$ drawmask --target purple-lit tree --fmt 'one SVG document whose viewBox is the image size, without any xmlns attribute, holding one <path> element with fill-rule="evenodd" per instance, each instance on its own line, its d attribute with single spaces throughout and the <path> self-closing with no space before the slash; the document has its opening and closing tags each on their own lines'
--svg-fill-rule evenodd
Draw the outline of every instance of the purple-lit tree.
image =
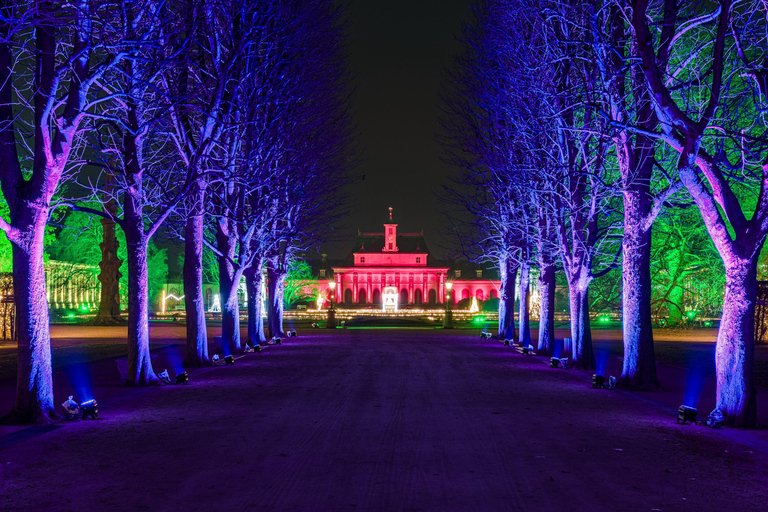
<svg viewBox="0 0 768 512">
<path fill-rule="evenodd" d="M 726 423 L 742 426 L 754 426 L 756 422 L 756 392 L 752 376 L 757 261 L 768 232 L 768 155 L 765 133 L 766 124 L 760 110 L 768 93 L 768 69 L 765 39 L 767 7 L 764 2 L 736 2 L 725 0 L 709 3 L 695 3 L 670 0 L 663 3 L 638 0 L 632 3 L 631 24 L 646 81 L 660 125 L 659 139 L 679 153 L 678 174 L 699 208 L 708 231 L 723 260 L 726 277 L 725 297 L 716 348 L 717 406 L 726 416 Z"/>
<path fill-rule="evenodd" d="M 679 182 L 656 160 L 656 140 L 653 134 L 659 124 L 638 62 L 639 58 L 637 45 L 633 44 L 629 22 L 622 12 L 620 2 L 610 1 L 591 3 L 589 16 L 589 30 L 584 32 L 595 58 L 597 77 L 596 107 L 602 115 L 609 119 L 616 158 L 621 178 L 624 220 L 622 246 L 622 310 L 624 351 L 623 368 L 619 386 L 658 389 L 659 385 L 654 354 L 651 307 L 652 289 L 650 276 L 652 227 L 664 204 L 679 189 Z"/>
<path fill-rule="evenodd" d="M 87 115 L 98 100 L 94 93 L 100 79 L 118 64 L 112 58 L 105 58 L 105 49 L 113 35 L 111 25 L 112 3 L 86 0 L 73 1 L 4 2 L 0 19 L 0 183 L 10 211 L 10 221 L 0 220 L 0 225 L 13 245 L 13 277 L 19 326 L 17 394 L 12 417 L 18 421 L 45 421 L 54 416 L 48 307 L 46 301 L 46 284 L 43 266 L 43 240 L 52 200 L 65 173 L 78 159 L 88 121 Z"/>
</svg>

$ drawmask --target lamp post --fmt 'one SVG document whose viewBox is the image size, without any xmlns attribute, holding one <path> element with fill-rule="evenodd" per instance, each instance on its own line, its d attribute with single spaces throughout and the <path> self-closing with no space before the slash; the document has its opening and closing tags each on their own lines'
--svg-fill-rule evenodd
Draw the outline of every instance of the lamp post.
<svg viewBox="0 0 768 512">
<path fill-rule="evenodd" d="M 451 297 L 452 282 L 446 282 L 445 286 L 446 288 L 446 308 L 443 326 L 444 329 L 453 329 L 452 317 L 452 313 L 450 305 Z"/>
<path fill-rule="evenodd" d="M 335 315 L 334 302 L 335 288 L 336 284 L 335 281 L 330 281 L 328 284 L 330 291 L 329 296 L 330 302 L 330 306 L 327 315 L 327 328 L 331 329 L 336 328 Z"/>
</svg>

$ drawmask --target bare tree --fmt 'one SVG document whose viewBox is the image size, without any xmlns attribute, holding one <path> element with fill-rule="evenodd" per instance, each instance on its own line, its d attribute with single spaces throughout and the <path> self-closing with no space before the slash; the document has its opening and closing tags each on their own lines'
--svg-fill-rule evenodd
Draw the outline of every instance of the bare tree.
<svg viewBox="0 0 768 512">
<path fill-rule="evenodd" d="M 710 3 L 638 0 L 631 3 L 631 24 L 648 87 L 660 125 L 659 139 L 679 153 L 677 168 L 681 180 L 699 208 L 708 231 L 724 262 L 726 278 L 725 297 L 716 350 L 717 406 L 726 416 L 726 423 L 750 427 L 756 424 L 756 392 L 752 376 L 757 261 L 768 231 L 768 148 L 764 118 L 757 113 L 766 100 L 766 80 L 767 76 L 765 34 L 767 9 L 764 1 L 745 2 L 726 0 Z"/>
<path fill-rule="evenodd" d="M 95 84 L 118 63 L 104 49 L 113 35 L 110 20 L 113 14 L 110 3 L 86 0 L 71 2 L 46 1 L 26 2 L 3 2 L 0 20 L 0 181 L 10 212 L 10 221 L 0 220 L 0 225 L 13 245 L 13 275 L 19 326 L 17 395 L 12 416 L 17 422 L 46 421 L 55 416 L 53 400 L 49 322 L 43 261 L 43 240 L 52 200 L 66 172 L 78 158 L 84 131 L 88 128 L 87 115 L 99 100 L 94 93 Z"/>
</svg>

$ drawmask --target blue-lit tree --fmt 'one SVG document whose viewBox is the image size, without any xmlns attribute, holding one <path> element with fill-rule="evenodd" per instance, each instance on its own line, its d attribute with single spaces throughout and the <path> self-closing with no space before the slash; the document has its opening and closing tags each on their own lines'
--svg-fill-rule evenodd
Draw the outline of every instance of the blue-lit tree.
<svg viewBox="0 0 768 512">
<path fill-rule="evenodd" d="M 174 69 L 177 50 L 173 35 L 180 25 L 164 4 L 148 0 L 120 4 L 118 21 L 113 24 L 116 34 L 114 43 L 109 47 L 109 56 L 118 64 L 100 85 L 102 95 L 97 109 L 91 115 L 96 125 L 89 135 L 93 156 L 89 162 L 102 170 L 98 175 L 82 171 L 78 180 L 81 188 L 91 194 L 87 199 L 93 202 L 109 198 L 118 205 L 117 211 L 87 208 L 76 203 L 73 208 L 109 218 L 118 224 L 125 235 L 128 287 L 128 385 L 145 385 L 159 382 L 152 368 L 149 350 L 149 286 L 148 249 L 150 241 L 172 213 L 189 188 L 173 151 L 174 139 L 170 130 L 170 119 L 167 114 L 175 99 L 160 92 L 164 75 Z"/>
<path fill-rule="evenodd" d="M 585 41 L 594 57 L 598 79 L 594 104 L 599 114 L 610 120 L 610 133 L 621 178 L 624 220 L 622 246 L 622 311 L 624 351 L 623 368 L 619 386 L 658 389 L 653 339 L 651 303 L 652 298 L 651 261 L 652 226 L 666 201 L 679 190 L 680 184 L 668 163 L 657 159 L 657 142 L 653 135 L 659 125 L 639 62 L 638 48 L 632 39 L 629 21 L 621 10 L 621 2 L 610 1 L 594 2 L 590 8 L 589 27 Z"/>
</svg>

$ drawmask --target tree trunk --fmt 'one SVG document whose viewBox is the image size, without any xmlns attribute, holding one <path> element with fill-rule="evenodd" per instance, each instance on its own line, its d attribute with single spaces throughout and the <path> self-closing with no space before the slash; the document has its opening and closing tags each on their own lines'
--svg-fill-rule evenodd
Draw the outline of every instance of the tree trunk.
<svg viewBox="0 0 768 512">
<path fill-rule="evenodd" d="M 245 271 L 246 287 L 248 295 L 248 341 L 251 346 L 255 347 L 266 341 L 264 333 L 264 327 L 262 311 L 263 298 L 262 294 L 263 272 L 263 265 L 259 260 Z"/>
<path fill-rule="evenodd" d="M 98 278 L 101 284 L 99 309 L 92 323 L 98 325 L 104 325 L 117 324 L 122 322 L 120 306 L 119 281 L 121 275 L 119 271 L 122 261 L 117 256 L 119 244 L 116 237 L 115 221 L 107 218 L 101 218 L 103 235 L 101 244 L 102 258 L 99 264 L 100 272 Z M 116 207 L 114 199 L 110 199 L 104 206 L 104 210 L 114 216 L 116 215 Z"/>
<path fill-rule="evenodd" d="M 207 331 L 203 290 L 203 266 L 202 262 L 203 252 L 204 220 L 204 204 L 205 188 L 199 181 L 193 189 L 192 207 L 185 225 L 184 261 L 183 268 L 183 283 L 185 298 L 186 326 L 186 357 L 184 363 L 184 367 L 197 367 L 209 365 Z"/>
<path fill-rule="evenodd" d="M 555 302 L 556 278 L 555 265 L 546 262 L 540 267 L 539 286 L 540 299 L 538 343 L 537 352 L 544 354 L 551 354 L 554 344 L 554 324 Z"/>
<path fill-rule="evenodd" d="M 519 302 L 518 316 L 519 332 L 519 340 L 522 346 L 526 347 L 531 346 L 530 321 L 530 264 L 527 262 L 523 262 L 520 267 Z"/>
<path fill-rule="evenodd" d="M 284 337 L 283 324 L 283 306 L 284 284 L 285 273 L 275 266 L 278 264 L 271 262 L 268 265 L 267 283 L 268 289 L 268 305 L 267 312 L 269 336 L 273 336 Z"/>
<path fill-rule="evenodd" d="M 652 285 L 650 270 L 651 246 L 651 229 L 642 229 L 642 223 L 646 213 L 642 211 L 635 193 L 629 191 L 624 194 L 625 212 L 624 235 L 622 243 L 623 264 L 622 269 L 624 361 L 619 385 L 623 387 L 657 390 L 660 386 L 656 371 L 651 309 Z"/>
<path fill-rule="evenodd" d="M 48 208 L 37 210 L 27 207 L 21 216 L 21 223 L 17 220 L 15 224 L 22 226 L 19 240 L 12 244 L 13 266 L 13 284 L 18 325 L 18 355 L 17 388 L 15 406 L 7 420 L 14 423 L 47 423 L 56 418 L 53 399 L 51 353 L 48 304 L 46 298 L 46 282 L 43 257 L 45 228 L 48 215 Z"/>
<path fill-rule="evenodd" d="M 668 312 L 669 310 L 668 323 L 669 326 L 681 326 L 685 324 L 684 303 L 684 288 L 679 280 L 674 280 L 668 296 Z"/>
<path fill-rule="evenodd" d="M 588 297 L 589 293 L 589 283 L 582 279 L 576 279 L 569 283 L 570 317 L 570 321 L 572 345 L 572 357 L 575 364 L 580 368 L 590 370 L 594 370 L 596 366 L 592 344 Z"/>
<path fill-rule="evenodd" d="M 756 427 L 756 391 L 752 373 L 754 353 L 754 324 L 757 289 L 756 280 L 758 249 L 751 260 L 733 258 L 731 262 L 724 259 L 726 271 L 726 284 L 723 309 L 716 346 L 717 406 L 726 417 L 726 424 L 742 427 Z"/>
<path fill-rule="evenodd" d="M 148 319 L 149 307 L 147 254 L 148 240 L 142 235 L 143 227 L 140 220 L 136 224 L 126 220 L 125 225 L 127 252 L 128 276 L 128 375 L 126 385 L 131 386 L 137 386 L 160 383 L 152 368 L 149 347 L 149 332 Z"/>
<path fill-rule="evenodd" d="M 498 333 L 499 339 L 512 340 L 515 334 L 514 305 L 515 299 L 515 284 L 518 268 L 508 257 L 502 257 L 499 262 L 500 274 L 499 320 Z"/>
<path fill-rule="evenodd" d="M 184 308 L 187 319 L 187 353 L 184 363 L 185 367 L 195 367 L 206 366 L 210 364 L 208 357 L 208 335 L 206 327 L 205 308 L 205 299 L 203 295 L 203 240 L 204 218 L 203 202 L 205 198 L 205 189 L 203 184 L 198 182 L 194 189 L 194 194 L 192 207 L 184 227 L 184 266 L 183 270 L 184 288 Z"/>
<path fill-rule="evenodd" d="M 228 225 L 226 231 L 222 229 L 222 225 L 218 225 L 216 234 L 217 248 L 224 256 L 219 256 L 218 260 L 219 266 L 219 275 L 220 297 L 222 320 L 222 349 L 225 356 L 240 352 L 241 348 L 238 295 L 237 291 L 239 283 L 233 282 L 234 269 L 232 261 L 235 256 L 235 247 L 230 235 L 234 231 L 233 227 Z"/>
</svg>

